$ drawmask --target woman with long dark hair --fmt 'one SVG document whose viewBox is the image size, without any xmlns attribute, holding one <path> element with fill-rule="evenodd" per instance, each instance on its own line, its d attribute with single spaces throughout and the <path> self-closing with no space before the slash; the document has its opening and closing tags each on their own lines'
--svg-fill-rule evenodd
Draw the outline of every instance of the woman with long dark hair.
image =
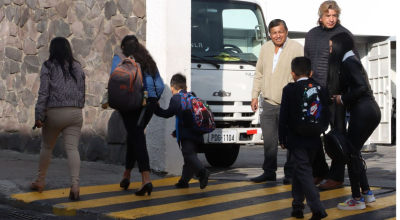
<svg viewBox="0 0 400 220">
<path fill-rule="evenodd" d="M 79 199 L 79 185 L 80 157 L 78 149 L 79 142 L 83 120 L 82 111 L 85 101 L 85 75 L 79 62 L 74 59 L 69 41 L 62 37 L 56 37 L 51 41 L 49 52 L 50 52 L 49 59 L 43 63 L 41 70 L 39 95 L 35 109 L 35 126 L 42 129 L 42 140 L 37 178 L 31 185 L 31 189 L 42 192 L 45 186 L 45 180 L 46 174 L 51 158 L 53 148 L 60 133 L 62 133 L 66 153 L 68 158 L 71 178 L 71 188 L 69 196 L 70 199 Z"/>
<path fill-rule="evenodd" d="M 353 53 L 354 42 L 348 33 L 342 32 L 331 37 L 330 44 L 331 48 L 329 62 L 328 89 L 333 101 L 338 105 L 344 105 L 350 114 L 349 126 L 347 131 L 348 147 L 352 155 L 349 163 L 347 164 L 352 193 L 352 198 L 348 199 L 343 203 L 338 203 L 338 209 L 345 210 L 358 210 L 365 209 L 367 204 L 375 201 L 374 195 L 370 189 L 366 173 L 365 163 L 361 156 L 360 151 L 364 144 L 379 124 L 381 117 L 380 108 L 376 102 L 368 80 L 368 76 L 360 61 Z"/>
<path fill-rule="evenodd" d="M 151 118 L 155 110 L 158 101 L 161 97 L 164 88 L 164 84 L 161 78 L 155 62 L 146 48 L 140 44 L 135 35 L 127 35 L 122 40 L 121 45 L 122 53 L 116 54 L 113 59 L 111 71 L 110 75 L 120 62 L 127 57 L 132 56 L 141 67 L 143 75 L 143 84 L 144 90 L 148 92 L 147 106 L 146 107 L 143 118 L 143 122 L 138 126 L 138 121 L 143 108 L 141 108 L 132 112 L 120 112 L 123 122 L 128 134 L 127 137 L 127 147 L 125 171 L 119 187 L 126 189 L 130 186 L 130 175 L 136 161 L 138 162 L 139 171 L 142 177 L 142 185 L 140 189 L 134 193 L 135 195 L 142 196 L 147 192 L 149 196 L 153 188 L 150 178 L 150 172 L 149 157 L 146 144 L 145 129 Z"/>
</svg>

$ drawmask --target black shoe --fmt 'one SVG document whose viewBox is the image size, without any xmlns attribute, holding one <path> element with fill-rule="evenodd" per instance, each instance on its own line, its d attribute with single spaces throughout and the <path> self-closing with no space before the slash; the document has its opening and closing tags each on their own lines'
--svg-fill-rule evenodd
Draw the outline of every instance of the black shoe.
<svg viewBox="0 0 400 220">
<path fill-rule="evenodd" d="M 153 186 L 151 182 L 150 182 L 146 184 L 142 187 L 142 188 L 135 192 L 135 195 L 140 196 L 144 196 L 146 193 L 146 191 L 149 196 L 150 196 L 153 189 Z"/>
<path fill-rule="evenodd" d="M 328 216 L 326 212 L 324 211 L 325 212 L 321 212 L 313 213 L 313 214 L 311 218 L 308 220 L 319 220 Z"/>
<path fill-rule="evenodd" d="M 291 213 L 291 216 L 296 218 L 299 219 L 304 218 L 303 210 L 299 208 L 298 209 L 294 209 Z"/>
<path fill-rule="evenodd" d="M 264 172 L 263 174 L 257 177 L 249 179 L 251 180 L 249 181 L 252 181 L 256 183 L 258 183 L 268 181 L 276 181 L 276 173 L 271 173 L 269 174 Z"/>
<path fill-rule="evenodd" d="M 127 190 L 130 184 L 130 180 L 126 178 L 124 179 L 120 182 L 120 187 L 124 189 L 125 190 Z"/>
<path fill-rule="evenodd" d="M 283 183 L 284 185 L 288 185 L 292 184 L 292 179 L 291 179 L 284 177 L 283 179 Z"/>
<path fill-rule="evenodd" d="M 189 188 L 189 184 L 186 182 L 184 182 L 181 178 L 178 182 L 178 183 L 175 184 L 176 188 Z"/>
<path fill-rule="evenodd" d="M 206 188 L 206 187 L 208 183 L 208 179 L 210 175 L 210 172 L 206 169 L 204 169 L 200 171 L 198 177 L 200 184 L 200 188 L 202 189 Z"/>
</svg>

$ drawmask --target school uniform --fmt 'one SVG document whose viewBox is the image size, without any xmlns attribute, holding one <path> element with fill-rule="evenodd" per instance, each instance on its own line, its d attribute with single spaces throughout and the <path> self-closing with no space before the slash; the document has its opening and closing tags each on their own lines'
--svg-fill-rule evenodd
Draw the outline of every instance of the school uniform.
<svg viewBox="0 0 400 220">
<path fill-rule="evenodd" d="M 311 165 L 317 149 L 322 148 L 322 143 L 319 136 L 309 137 L 300 136 L 293 133 L 289 128 L 292 122 L 290 120 L 290 109 L 293 108 L 293 101 L 291 100 L 294 87 L 294 83 L 289 83 L 283 90 L 279 121 L 279 142 L 285 146 L 289 150 L 294 162 L 294 169 L 292 183 L 292 194 L 293 200 L 292 204 L 293 210 L 304 209 L 304 200 L 307 199 L 307 203 L 313 213 L 325 213 L 325 209 L 320 200 L 319 192 L 314 184 L 312 173 L 312 165 Z M 322 88 L 321 93 L 320 101 L 325 103 L 328 107 L 328 95 L 325 89 Z M 301 78 L 296 83 L 306 80 L 306 82 L 315 82 L 313 79 Z"/>
<path fill-rule="evenodd" d="M 169 107 L 165 110 L 158 106 L 157 106 L 155 111 L 155 115 L 165 118 L 169 118 L 176 115 L 175 134 L 178 142 L 181 148 L 183 157 L 184 157 L 184 162 L 181 179 L 183 182 L 188 183 L 192 179 L 193 175 L 199 176 L 200 171 L 205 169 L 204 165 L 200 161 L 197 156 L 197 149 L 198 145 L 204 143 L 204 139 L 202 134 L 198 134 L 191 131 L 184 127 L 182 120 L 182 115 L 183 111 L 181 105 L 181 96 L 178 92 L 177 94 L 173 95 L 170 101 Z M 182 93 L 187 93 L 187 90 L 181 90 Z"/>
</svg>

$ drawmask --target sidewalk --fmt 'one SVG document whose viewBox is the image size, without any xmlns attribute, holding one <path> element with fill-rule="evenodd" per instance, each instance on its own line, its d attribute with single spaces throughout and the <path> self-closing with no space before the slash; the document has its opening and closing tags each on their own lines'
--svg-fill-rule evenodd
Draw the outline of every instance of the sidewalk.
<svg viewBox="0 0 400 220">
<path fill-rule="evenodd" d="M 33 192 L 29 186 L 30 182 L 36 179 L 39 154 L 28 154 L 7 150 L 0 150 L 0 175 L 0 204 L 8 204 L 21 209 L 28 209 L 43 212 L 52 213 L 52 205 L 50 204 L 39 202 L 27 203 L 23 203 L 11 198 L 11 194 L 17 194 L 22 193 Z M 82 161 L 80 173 L 80 187 L 89 186 L 119 184 L 125 169 L 123 165 L 113 165 L 100 162 L 92 162 Z M 68 160 L 63 158 L 52 158 L 47 174 L 45 191 L 57 189 L 64 189 L 70 187 L 70 180 L 69 175 Z M 132 169 L 131 182 L 138 182 L 142 180 L 137 168 Z M 163 176 L 156 174 L 149 174 L 152 180 L 163 178 Z M 64 194 L 67 198 L 69 191 Z"/>
</svg>

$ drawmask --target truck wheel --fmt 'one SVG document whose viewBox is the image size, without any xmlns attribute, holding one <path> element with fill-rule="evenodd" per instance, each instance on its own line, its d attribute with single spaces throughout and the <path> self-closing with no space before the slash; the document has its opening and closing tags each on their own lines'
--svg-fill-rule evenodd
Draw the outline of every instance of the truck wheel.
<svg viewBox="0 0 400 220">
<path fill-rule="evenodd" d="M 239 153 L 240 145 L 236 144 L 231 145 L 215 146 L 215 148 L 209 151 L 205 152 L 205 156 L 209 164 L 214 167 L 229 167 L 234 164 L 236 160 Z"/>
</svg>

